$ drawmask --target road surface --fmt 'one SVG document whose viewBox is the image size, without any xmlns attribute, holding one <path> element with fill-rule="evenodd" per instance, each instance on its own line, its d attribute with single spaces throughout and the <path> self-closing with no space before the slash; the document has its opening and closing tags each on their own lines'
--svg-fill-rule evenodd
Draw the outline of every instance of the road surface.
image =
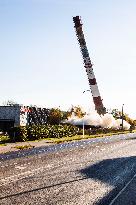
<svg viewBox="0 0 136 205">
<path fill-rule="evenodd" d="M 13 205 L 11 204 L 20 205 L 24 204 L 45 205 L 93 205 L 91 204 L 100 205 L 135 205 L 136 203 L 136 134 L 128 134 L 130 135 L 125 135 L 94 139 L 57 145 L 55 146 L 43 147 L 35 149 L 4 154 L 0 154 L 0 205 Z"/>
</svg>

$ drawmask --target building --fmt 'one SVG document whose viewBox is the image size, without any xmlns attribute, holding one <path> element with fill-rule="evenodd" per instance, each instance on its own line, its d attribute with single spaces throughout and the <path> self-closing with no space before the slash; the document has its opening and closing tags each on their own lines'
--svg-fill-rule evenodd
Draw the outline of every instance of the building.
<svg viewBox="0 0 136 205">
<path fill-rule="evenodd" d="M 20 105 L 18 104 L 12 104 L 14 105 L 0 106 L 0 130 L 3 131 L 7 131 L 12 127 L 22 126 L 31 125 L 43 125 L 47 123 L 47 118 L 49 113 L 49 109 L 43 108 L 32 107 Z"/>
<path fill-rule="evenodd" d="M 6 131 L 10 129 L 12 127 L 20 126 L 24 126 L 27 125 L 28 121 L 28 116 L 27 107 L 17 104 L 13 104 L 15 105 L 0 106 L 0 128 L 2 131 Z"/>
</svg>

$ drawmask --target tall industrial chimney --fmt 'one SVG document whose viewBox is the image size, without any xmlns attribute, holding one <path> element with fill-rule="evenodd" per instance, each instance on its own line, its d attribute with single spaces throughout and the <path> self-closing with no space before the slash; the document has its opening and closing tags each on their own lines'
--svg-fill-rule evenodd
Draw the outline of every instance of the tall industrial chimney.
<svg viewBox="0 0 136 205">
<path fill-rule="evenodd" d="M 99 91 L 95 76 L 93 70 L 92 65 L 87 48 L 84 36 L 82 29 L 82 25 L 81 20 L 79 16 L 75 16 L 77 17 L 73 17 L 73 19 L 75 26 L 76 33 L 80 47 L 84 63 L 84 66 L 86 69 L 87 74 L 89 82 L 90 89 L 92 94 L 94 103 L 95 105 L 95 109 L 99 115 L 104 115 L 106 113 L 106 109 L 103 105 L 101 97 Z"/>
</svg>

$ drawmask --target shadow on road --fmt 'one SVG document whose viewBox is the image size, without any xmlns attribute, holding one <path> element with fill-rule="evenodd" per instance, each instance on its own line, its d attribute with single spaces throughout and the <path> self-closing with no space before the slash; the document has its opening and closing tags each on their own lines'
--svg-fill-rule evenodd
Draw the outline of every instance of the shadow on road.
<svg viewBox="0 0 136 205">
<path fill-rule="evenodd" d="M 127 183 L 134 175 L 136 172 L 136 159 L 135 155 L 130 157 L 117 158 L 111 159 L 107 159 L 99 162 L 99 163 L 89 166 L 84 169 L 81 170 L 81 173 L 88 178 L 94 179 L 94 180 L 103 182 L 105 184 L 110 185 L 114 187 L 110 193 L 109 193 L 103 198 L 98 202 L 97 201 L 96 205 L 109 205 L 110 202 L 117 194 Z M 128 204 L 124 202 L 123 205 L 128 205 Z"/>
<path fill-rule="evenodd" d="M 106 159 L 97 163 L 80 170 L 77 171 L 81 174 L 82 174 L 81 178 L 75 178 L 67 181 L 63 181 L 59 183 L 48 185 L 41 187 L 36 188 L 13 194 L 5 196 L 0 197 L 0 200 L 12 197 L 14 197 L 29 193 L 46 189 L 49 189 L 58 186 L 74 183 L 78 181 L 79 183 L 81 180 L 85 180 L 89 178 L 94 180 L 103 182 L 104 184 L 111 185 L 113 188 L 111 192 L 109 193 L 98 202 L 97 201 L 96 205 L 109 205 L 110 202 L 117 194 L 126 184 L 133 176 L 136 172 L 136 159 L 135 155 L 130 157 L 126 157 L 110 159 Z M 34 175 L 33 178 L 37 178 Z M 123 205 L 126 205 L 126 203 L 123 203 Z"/>
</svg>

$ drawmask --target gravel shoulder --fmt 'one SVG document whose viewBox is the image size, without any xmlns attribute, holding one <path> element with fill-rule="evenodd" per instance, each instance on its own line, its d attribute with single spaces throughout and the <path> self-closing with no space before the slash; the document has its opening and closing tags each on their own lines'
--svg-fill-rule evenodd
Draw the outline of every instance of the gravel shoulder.
<svg viewBox="0 0 136 205">
<path fill-rule="evenodd" d="M 16 147 L 21 146 L 26 146 L 24 145 L 30 146 L 30 148 L 34 147 L 37 148 L 35 147 L 49 146 L 55 144 L 53 143 L 52 143 L 46 140 L 43 140 L 39 141 L 35 141 L 21 142 L 11 143 L 7 143 L 4 145 L 0 145 L 0 154 L 1 154 L 14 151 L 18 151 L 19 149 Z"/>
</svg>

